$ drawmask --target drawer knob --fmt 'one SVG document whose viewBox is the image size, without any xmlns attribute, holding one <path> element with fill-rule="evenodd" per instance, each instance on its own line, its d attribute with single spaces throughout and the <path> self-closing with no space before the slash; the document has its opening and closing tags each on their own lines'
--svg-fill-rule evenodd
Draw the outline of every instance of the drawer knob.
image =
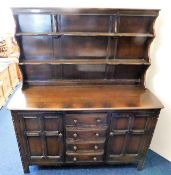
<svg viewBox="0 0 171 175">
<path fill-rule="evenodd" d="M 76 133 L 74 133 L 73 136 L 75 138 L 77 138 L 78 134 Z"/>
<path fill-rule="evenodd" d="M 96 161 L 98 159 L 95 157 L 93 157 L 93 160 Z"/>
<path fill-rule="evenodd" d="M 59 133 L 59 137 L 62 137 L 64 135 L 61 133 Z"/>
<path fill-rule="evenodd" d="M 75 158 L 74 156 L 73 161 L 76 162 L 77 160 L 76 156 Z"/>
<path fill-rule="evenodd" d="M 110 132 L 110 136 L 113 136 L 115 134 L 112 132 Z"/>
<path fill-rule="evenodd" d="M 75 151 L 77 150 L 77 146 L 74 145 L 73 148 L 74 152 Z"/>
<path fill-rule="evenodd" d="M 99 133 L 94 134 L 98 137 L 99 137 Z"/>
<path fill-rule="evenodd" d="M 99 123 L 101 122 L 101 119 L 96 119 L 96 122 Z"/>
<path fill-rule="evenodd" d="M 77 121 L 79 120 L 75 119 L 72 121 L 76 124 L 79 122 Z"/>
<path fill-rule="evenodd" d="M 98 148 L 97 144 L 96 146 L 95 144 L 94 149 L 97 150 Z"/>
</svg>

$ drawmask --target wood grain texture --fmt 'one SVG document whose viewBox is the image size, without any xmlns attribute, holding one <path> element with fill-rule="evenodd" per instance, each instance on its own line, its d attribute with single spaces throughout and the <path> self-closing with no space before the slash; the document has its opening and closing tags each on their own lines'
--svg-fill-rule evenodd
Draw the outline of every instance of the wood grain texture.
<svg viewBox="0 0 171 175">
<path fill-rule="evenodd" d="M 159 100 L 147 89 L 144 86 L 145 73 L 150 65 L 149 52 L 150 45 L 154 38 L 154 31 L 153 26 L 160 10 L 130 9 L 90 9 L 36 8 L 12 8 L 16 24 L 16 37 L 20 47 L 21 52 L 19 64 L 23 74 L 23 88 L 18 89 L 8 104 L 8 108 L 12 111 L 12 115 L 23 165 L 24 172 L 29 172 L 29 165 L 81 165 L 131 163 L 137 164 L 137 169 L 143 169 L 146 154 L 150 144 L 160 111 L 163 106 Z"/>
<path fill-rule="evenodd" d="M 155 96 L 147 89 L 141 87 L 127 86 L 114 86 L 109 86 L 43 86 L 33 86 L 26 88 L 23 90 L 19 89 L 14 95 L 10 102 L 9 101 L 8 108 L 11 110 L 50 110 L 48 111 L 57 110 L 59 111 L 64 110 L 112 110 L 112 109 L 116 110 L 123 109 L 121 110 L 134 109 L 145 109 L 162 108 L 163 106 Z"/>
</svg>

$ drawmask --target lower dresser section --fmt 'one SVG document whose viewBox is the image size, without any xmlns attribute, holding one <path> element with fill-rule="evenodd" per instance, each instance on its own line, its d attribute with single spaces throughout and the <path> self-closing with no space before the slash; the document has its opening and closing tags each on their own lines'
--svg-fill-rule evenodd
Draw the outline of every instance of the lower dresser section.
<svg viewBox="0 0 171 175">
<path fill-rule="evenodd" d="M 149 147 L 156 124 L 160 109 L 149 110 L 107 111 L 101 111 L 97 112 L 93 111 L 52 112 L 40 111 L 12 111 L 12 115 L 22 161 L 24 172 L 29 172 L 29 165 L 54 165 L 54 166 L 66 164 L 78 165 L 99 164 L 133 163 L 138 165 L 138 169 L 142 169 L 144 164 L 146 153 Z"/>
</svg>

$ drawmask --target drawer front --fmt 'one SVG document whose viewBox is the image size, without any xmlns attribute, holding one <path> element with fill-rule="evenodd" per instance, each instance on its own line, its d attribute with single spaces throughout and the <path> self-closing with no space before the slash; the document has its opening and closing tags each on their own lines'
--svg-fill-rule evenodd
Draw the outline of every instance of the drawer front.
<svg viewBox="0 0 171 175">
<path fill-rule="evenodd" d="M 91 113 L 89 114 L 67 114 L 66 117 L 66 125 L 76 126 L 83 125 L 106 125 L 107 123 L 107 115 L 106 113 L 96 114 Z"/>
<path fill-rule="evenodd" d="M 99 143 L 93 142 L 95 143 L 79 143 L 67 144 L 66 147 L 67 151 L 79 152 L 80 151 L 96 151 L 103 150 L 104 148 L 104 143 Z"/>
<path fill-rule="evenodd" d="M 98 162 L 102 162 L 103 160 L 103 155 L 94 155 L 96 154 L 92 155 L 81 155 L 83 154 L 77 155 L 78 154 L 74 155 L 66 155 L 66 162 L 74 163 L 74 164 L 78 162 L 79 163 L 80 162 L 84 163 L 89 162 L 95 162 L 93 163 Z"/>
<path fill-rule="evenodd" d="M 77 140 L 80 139 L 87 139 L 89 140 L 94 139 L 98 139 L 104 137 L 106 137 L 106 132 L 105 128 L 104 130 L 96 129 L 98 130 L 82 130 L 84 131 L 80 130 L 74 130 L 76 131 L 72 130 L 73 131 L 69 130 L 66 130 L 66 138 L 71 139 Z"/>
</svg>

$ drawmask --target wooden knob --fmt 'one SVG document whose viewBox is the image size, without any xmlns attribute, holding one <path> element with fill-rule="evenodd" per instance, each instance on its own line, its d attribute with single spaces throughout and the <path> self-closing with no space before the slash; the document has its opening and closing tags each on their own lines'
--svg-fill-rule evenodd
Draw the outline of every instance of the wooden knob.
<svg viewBox="0 0 171 175">
<path fill-rule="evenodd" d="M 93 160 L 96 161 L 98 159 L 95 157 L 93 157 Z"/>
<path fill-rule="evenodd" d="M 75 138 L 77 138 L 78 134 L 76 133 L 74 133 L 73 136 Z"/>
<path fill-rule="evenodd" d="M 94 134 L 98 137 L 99 135 L 99 133 Z"/>
<path fill-rule="evenodd" d="M 94 149 L 97 150 L 98 148 L 97 144 L 96 146 L 95 144 Z"/>
<path fill-rule="evenodd" d="M 77 121 L 79 120 L 75 119 L 72 121 L 76 124 L 79 122 Z"/>
<path fill-rule="evenodd" d="M 101 119 L 96 119 L 96 122 L 99 123 L 101 122 Z"/>
<path fill-rule="evenodd" d="M 73 150 L 77 151 L 75 150 L 77 150 L 77 146 L 74 145 L 73 148 Z"/>
<path fill-rule="evenodd" d="M 77 160 L 76 156 L 75 158 L 74 156 L 73 161 L 76 162 Z"/>
<path fill-rule="evenodd" d="M 59 133 L 59 137 L 62 137 L 64 135 L 61 133 Z"/>
<path fill-rule="evenodd" d="M 115 134 L 112 132 L 110 132 L 110 136 L 113 136 Z"/>
</svg>

